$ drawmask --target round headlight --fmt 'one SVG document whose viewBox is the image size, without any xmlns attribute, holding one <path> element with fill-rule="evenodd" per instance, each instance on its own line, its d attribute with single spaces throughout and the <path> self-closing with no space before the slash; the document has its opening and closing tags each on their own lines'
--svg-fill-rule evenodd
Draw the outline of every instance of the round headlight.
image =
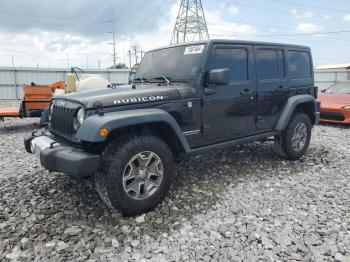
<svg viewBox="0 0 350 262">
<path fill-rule="evenodd" d="M 77 120 L 80 125 L 82 124 L 85 118 L 85 110 L 82 108 L 80 108 L 77 113 Z"/>
<path fill-rule="evenodd" d="M 85 112 L 84 108 L 80 108 L 77 112 L 75 118 L 73 120 L 73 124 L 76 131 L 84 121 L 85 117 Z"/>
</svg>

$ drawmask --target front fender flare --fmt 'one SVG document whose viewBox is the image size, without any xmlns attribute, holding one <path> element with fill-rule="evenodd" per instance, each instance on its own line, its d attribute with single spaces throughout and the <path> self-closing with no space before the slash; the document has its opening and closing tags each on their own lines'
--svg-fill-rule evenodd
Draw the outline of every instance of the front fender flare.
<svg viewBox="0 0 350 262">
<path fill-rule="evenodd" d="M 318 113 L 317 112 L 317 108 L 316 101 L 315 97 L 314 97 L 310 95 L 295 95 L 297 96 L 290 97 L 287 102 L 283 110 L 275 127 L 275 130 L 280 131 L 285 130 L 297 106 L 300 104 L 311 102 L 314 104 L 314 114 Z"/>
<path fill-rule="evenodd" d="M 170 114 L 163 110 L 159 109 L 136 109 L 134 110 L 119 111 L 106 113 L 102 115 L 97 114 L 89 117 L 85 120 L 79 129 L 77 133 L 77 138 L 83 141 L 92 142 L 102 142 L 106 140 L 106 137 L 100 136 L 99 131 L 102 128 L 106 128 L 110 131 L 129 126 L 158 122 L 165 123 L 171 127 L 177 136 L 186 153 L 190 151 L 190 147 L 180 127 L 174 118 Z"/>
</svg>

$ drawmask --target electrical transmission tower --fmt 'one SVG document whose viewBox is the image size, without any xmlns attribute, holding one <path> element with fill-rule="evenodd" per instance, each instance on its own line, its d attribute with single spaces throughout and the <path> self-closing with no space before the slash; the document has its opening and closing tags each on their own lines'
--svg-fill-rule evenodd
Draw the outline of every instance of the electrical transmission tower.
<svg viewBox="0 0 350 262">
<path fill-rule="evenodd" d="M 204 13 L 201 0 L 182 0 L 179 11 L 172 37 L 171 44 L 175 44 L 188 42 L 195 41 L 205 40 L 209 39 L 209 35 Z"/>
</svg>

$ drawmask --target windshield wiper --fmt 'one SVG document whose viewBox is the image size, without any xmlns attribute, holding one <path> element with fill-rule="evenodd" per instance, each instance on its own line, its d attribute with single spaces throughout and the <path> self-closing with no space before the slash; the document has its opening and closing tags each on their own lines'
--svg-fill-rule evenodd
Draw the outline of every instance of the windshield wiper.
<svg viewBox="0 0 350 262">
<path fill-rule="evenodd" d="M 163 76 L 153 78 L 156 80 L 164 80 L 167 84 L 169 86 L 171 82 L 170 81 L 171 78 L 167 77 L 162 75 Z"/>
</svg>

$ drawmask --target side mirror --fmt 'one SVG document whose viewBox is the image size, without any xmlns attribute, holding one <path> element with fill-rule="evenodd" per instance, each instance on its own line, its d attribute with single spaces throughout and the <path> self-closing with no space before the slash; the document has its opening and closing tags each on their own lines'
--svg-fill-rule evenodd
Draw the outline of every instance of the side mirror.
<svg viewBox="0 0 350 262">
<path fill-rule="evenodd" d="M 322 88 L 321 93 L 325 93 L 327 89 L 323 89 Z"/>
<path fill-rule="evenodd" d="M 230 74 L 230 70 L 227 68 L 223 69 L 219 69 L 211 70 L 209 73 L 209 84 L 216 85 L 228 85 L 229 83 Z"/>
</svg>

